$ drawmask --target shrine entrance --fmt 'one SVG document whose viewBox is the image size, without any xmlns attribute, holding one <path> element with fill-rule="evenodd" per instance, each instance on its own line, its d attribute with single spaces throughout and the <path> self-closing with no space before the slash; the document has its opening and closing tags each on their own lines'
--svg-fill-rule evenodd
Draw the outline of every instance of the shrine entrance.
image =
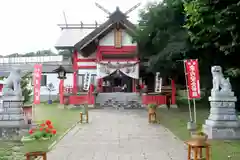
<svg viewBox="0 0 240 160">
<path fill-rule="evenodd" d="M 103 79 L 103 92 L 132 92 L 133 85 L 132 82 L 132 78 L 129 77 L 120 71 L 118 70 L 117 70 L 111 74 Z"/>
</svg>

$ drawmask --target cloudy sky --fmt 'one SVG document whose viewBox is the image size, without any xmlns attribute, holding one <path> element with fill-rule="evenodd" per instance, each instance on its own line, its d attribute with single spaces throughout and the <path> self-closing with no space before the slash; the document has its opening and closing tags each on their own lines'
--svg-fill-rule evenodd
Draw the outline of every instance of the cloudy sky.
<svg viewBox="0 0 240 160">
<path fill-rule="evenodd" d="M 96 20 L 103 23 L 107 15 L 101 10 L 95 6 L 95 2 L 99 3 L 111 12 L 113 12 L 118 5 L 122 11 L 126 11 L 136 4 L 141 2 L 141 6 L 136 10 L 129 14 L 130 20 L 136 23 L 138 18 L 138 10 L 142 8 L 149 2 L 154 0 L 2 0 L 0 3 L 0 55 L 5 55 L 15 53 L 19 53 L 34 52 L 38 50 L 46 49 L 50 49 L 54 50 L 54 45 L 59 36 L 61 32 L 57 24 L 64 24 L 63 12 L 64 10 L 66 15 L 68 23 L 80 23 L 81 20 L 84 23 L 92 23 Z"/>
</svg>

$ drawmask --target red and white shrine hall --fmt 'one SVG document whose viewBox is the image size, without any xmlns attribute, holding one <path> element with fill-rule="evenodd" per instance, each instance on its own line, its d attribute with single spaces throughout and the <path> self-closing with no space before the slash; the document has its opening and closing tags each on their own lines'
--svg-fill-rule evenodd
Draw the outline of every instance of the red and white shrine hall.
<svg viewBox="0 0 240 160">
<path fill-rule="evenodd" d="M 77 24 L 60 25 L 62 33 L 55 46 L 57 50 L 69 49 L 72 53 L 72 62 L 74 72 L 73 75 L 73 86 L 72 90 L 73 94 L 69 98 L 69 103 L 75 104 L 79 104 L 86 100 L 90 104 L 95 103 L 92 93 L 95 89 L 99 92 L 137 92 L 136 87 L 138 83 L 141 87 L 143 82 L 146 84 L 149 90 L 154 90 L 155 78 L 154 74 L 144 72 L 146 66 L 142 65 L 142 64 L 138 57 L 137 43 L 133 42 L 133 37 L 136 33 L 136 26 L 127 19 L 128 17 L 117 8 L 109 17 L 107 21 L 99 25 L 97 24 L 93 25 L 83 24 L 75 25 Z M 155 101 L 159 104 L 166 104 L 167 99 L 166 96 L 154 94 L 156 95 L 143 95 L 142 99 L 145 104 Z M 170 83 L 171 97 L 171 103 L 175 105 L 175 88 L 174 83 Z M 77 92 L 87 91 L 87 95 L 78 95 Z"/>
</svg>

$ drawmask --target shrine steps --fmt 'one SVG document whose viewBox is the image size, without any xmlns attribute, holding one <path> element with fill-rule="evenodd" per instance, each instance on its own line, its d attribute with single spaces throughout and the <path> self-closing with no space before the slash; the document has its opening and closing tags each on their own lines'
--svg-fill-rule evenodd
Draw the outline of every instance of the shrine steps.
<svg viewBox="0 0 240 160">
<path fill-rule="evenodd" d="M 97 97 L 96 98 L 96 103 L 100 105 L 102 107 L 107 107 L 122 108 L 126 108 L 124 109 L 131 108 L 143 108 L 142 103 L 141 96 L 139 96 L 139 93 L 131 93 L 117 92 L 113 92 L 111 93 L 99 93 Z"/>
</svg>

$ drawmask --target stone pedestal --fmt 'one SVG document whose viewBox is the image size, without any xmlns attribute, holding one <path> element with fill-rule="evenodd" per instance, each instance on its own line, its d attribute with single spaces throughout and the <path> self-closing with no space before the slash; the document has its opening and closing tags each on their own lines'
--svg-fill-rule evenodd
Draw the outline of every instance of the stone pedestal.
<svg viewBox="0 0 240 160">
<path fill-rule="evenodd" d="M 212 92 L 211 97 L 209 97 L 210 105 L 210 114 L 208 118 L 203 126 L 203 132 L 207 134 L 209 139 L 239 139 L 240 137 L 240 122 L 237 116 L 235 109 L 235 103 L 238 99 L 235 97 L 233 92 L 226 93 L 216 92 Z"/>
<path fill-rule="evenodd" d="M 0 119 L 0 138 L 3 139 L 13 139 L 17 137 L 20 133 L 20 131 L 25 124 L 22 106 L 23 104 L 23 103 L 22 99 L 17 96 L 4 96 L 2 100 L 1 106 Z"/>
</svg>

